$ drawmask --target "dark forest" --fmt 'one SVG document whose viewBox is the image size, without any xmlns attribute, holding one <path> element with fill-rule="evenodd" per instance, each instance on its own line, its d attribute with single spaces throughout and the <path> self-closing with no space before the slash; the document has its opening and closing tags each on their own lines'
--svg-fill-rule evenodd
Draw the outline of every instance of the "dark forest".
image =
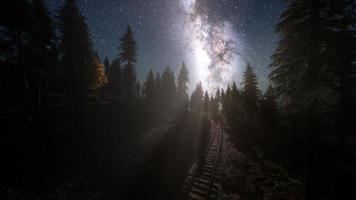
<svg viewBox="0 0 356 200">
<path fill-rule="evenodd" d="M 146 66 L 142 75 L 140 60 L 150 53 L 146 46 L 146 41 L 156 40 L 148 37 L 142 40 L 136 24 L 124 21 L 123 31 L 103 30 L 114 33 L 118 40 L 111 42 L 115 47 L 110 55 L 105 55 L 98 47 L 82 7 L 86 5 L 83 1 L 64 0 L 56 10 L 45 0 L 5 0 L 0 2 L 0 153 L 1 159 L 0 182 L 0 199 L 77 199 L 82 200 L 147 199 L 300 200 L 355 199 L 356 177 L 356 16 L 356 2 L 348 0 L 287 0 L 275 24 L 269 22 L 266 26 L 273 28 L 277 38 L 275 48 L 269 52 L 267 84 L 261 86 L 260 66 L 254 66 L 253 58 L 241 59 L 239 67 L 231 58 L 235 55 L 243 56 L 233 45 L 233 40 L 227 39 L 217 41 L 215 33 L 226 34 L 224 25 L 208 31 L 209 43 L 217 53 L 206 50 L 207 45 L 201 47 L 208 53 L 211 62 L 208 68 L 212 81 L 198 80 L 194 69 L 200 68 L 172 53 L 180 62 L 180 66 L 172 66 L 168 63 L 158 68 Z M 206 0 L 192 0 L 191 7 L 194 13 L 188 16 L 192 22 L 197 22 L 220 8 L 218 1 Z M 241 70 L 241 77 L 224 79 L 224 66 Z M 215 25 L 218 18 L 206 17 L 209 27 Z M 101 1 L 95 6 L 99 7 L 110 1 Z M 274 0 L 270 5 L 282 4 Z M 122 17 L 114 20 L 126 20 Z M 208 41 L 204 38 L 197 41 Z"/>
</svg>

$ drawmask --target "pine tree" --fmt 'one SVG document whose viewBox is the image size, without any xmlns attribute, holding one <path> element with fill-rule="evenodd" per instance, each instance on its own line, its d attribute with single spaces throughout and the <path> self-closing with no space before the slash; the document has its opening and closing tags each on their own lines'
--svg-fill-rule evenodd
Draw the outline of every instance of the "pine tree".
<svg viewBox="0 0 356 200">
<path fill-rule="evenodd" d="M 237 87 L 236 82 L 234 81 L 231 87 L 231 92 L 232 98 L 235 98 L 240 95 L 239 90 Z"/>
<path fill-rule="evenodd" d="M 130 99 L 134 98 L 135 85 L 137 81 L 136 78 L 136 71 L 135 66 L 137 59 L 137 51 L 136 42 L 134 38 L 133 33 L 130 26 L 128 25 L 126 33 L 123 36 L 120 40 L 119 54 L 120 62 L 122 63 L 123 67 L 123 87 L 125 98 Z"/>
<path fill-rule="evenodd" d="M 33 31 L 34 17 L 32 14 L 30 2 L 26 0 L 17 0 L 13 1 L 2 1 L 0 7 L 0 24 L 5 28 L 0 30 L 2 35 L 1 40 L 2 45 L 1 52 L 3 59 L 7 62 L 12 64 L 23 65 L 27 62 L 27 57 L 29 57 L 25 55 L 25 50 L 30 43 L 33 36 Z"/>
<path fill-rule="evenodd" d="M 143 91 L 143 95 L 146 102 L 146 105 L 152 108 L 154 102 L 155 92 L 155 86 L 156 88 L 153 72 L 151 69 L 148 74 L 145 83 L 144 81 Z"/>
<path fill-rule="evenodd" d="M 275 129 L 278 124 L 278 110 L 277 106 L 276 97 L 274 90 L 270 84 L 269 86 L 264 94 L 262 99 L 261 102 L 261 115 L 262 121 L 264 121 L 266 126 L 269 126 L 270 129 Z"/>
<path fill-rule="evenodd" d="M 90 73 L 94 56 L 91 39 L 90 38 L 87 25 L 76 4 L 75 0 L 66 0 L 63 7 L 61 7 L 58 18 L 59 24 L 59 29 L 61 37 L 61 41 L 60 46 L 62 58 L 61 59 L 63 80 L 67 94 L 73 97 L 82 98 L 87 94 L 90 83 Z"/>
<path fill-rule="evenodd" d="M 27 1 L 25 0 L 17 0 L 13 1 L 5 1 L 0 4 L 0 24 L 3 28 L 0 30 L 1 36 L 1 49 L 2 59 L 17 64 L 25 65 L 30 67 L 48 71 L 48 65 L 55 63 L 55 38 L 53 22 L 49 15 L 49 13 L 42 0 Z"/>
<path fill-rule="evenodd" d="M 105 71 L 107 74 L 110 70 L 110 62 L 107 56 L 106 55 L 104 62 Z"/>
<path fill-rule="evenodd" d="M 177 82 L 177 90 L 179 101 L 179 106 L 184 107 L 184 109 L 187 109 L 188 103 L 188 99 L 189 99 L 187 91 L 188 90 L 187 83 L 189 80 L 188 71 L 184 63 L 183 63 L 181 68 L 179 74 Z"/>
<path fill-rule="evenodd" d="M 244 73 L 243 80 L 243 102 L 244 108 L 245 106 L 247 120 L 252 120 L 251 122 L 253 123 L 257 114 L 259 96 L 260 92 L 257 87 L 257 78 L 254 72 L 252 67 L 248 64 L 247 63 L 246 69 Z"/>
<path fill-rule="evenodd" d="M 195 113 L 199 113 L 200 114 L 202 110 L 203 92 L 202 86 L 201 83 L 198 83 L 196 86 L 196 87 L 191 96 L 190 105 L 190 110 Z"/>
<path fill-rule="evenodd" d="M 122 71 L 119 59 L 114 59 L 112 62 L 109 73 L 108 78 L 108 87 L 109 93 L 111 93 L 115 101 L 121 98 L 122 94 Z"/>
<path fill-rule="evenodd" d="M 134 97 L 138 98 L 136 100 L 140 98 L 141 98 L 142 92 L 141 81 L 138 80 L 135 85 L 134 90 Z"/>
<path fill-rule="evenodd" d="M 205 117 L 208 117 L 209 108 L 210 104 L 210 100 L 209 95 L 207 89 L 204 94 L 203 101 L 203 112 Z"/>
<path fill-rule="evenodd" d="M 31 48 L 35 50 L 35 53 L 31 54 L 31 58 L 38 68 L 53 76 L 55 75 L 56 71 L 55 65 L 57 61 L 56 43 L 55 36 L 55 31 L 53 21 L 50 16 L 48 11 L 44 4 L 43 0 L 33 0 L 32 4 L 34 19 L 34 43 Z"/>
<path fill-rule="evenodd" d="M 290 2 L 288 7 L 281 16 L 281 20 L 275 29 L 280 33 L 280 40 L 277 48 L 272 58 L 270 78 L 277 93 L 283 100 L 286 106 L 293 107 L 295 112 L 306 112 L 308 106 L 307 105 L 315 100 L 319 101 L 316 106 L 316 110 L 323 112 L 331 112 L 330 108 L 335 108 L 335 101 L 329 96 L 337 96 L 339 92 L 345 94 L 349 94 L 352 87 L 352 79 L 349 75 L 355 66 L 355 39 L 352 35 L 355 18 L 355 9 L 351 8 L 356 4 L 349 1 L 299 1 L 295 0 Z M 315 3 L 319 4 L 316 10 L 311 8 Z M 345 99 L 352 99 L 348 95 Z"/>
<path fill-rule="evenodd" d="M 169 66 L 167 66 L 162 75 L 161 80 L 161 86 L 160 90 L 161 94 L 161 98 L 165 100 L 164 101 L 162 105 L 168 111 L 170 111 L 174 110 L 176 105 L 177 89 L 175 82 L 175 77 L 173 73 L 170 69 Z"/>
<path fill-rule="evenodd" d="M 29 105 L 30 104 L 38 106 L 42 104 L 42 98 L 48 95 L 49 89 L 48 80 L 55 75 L 56 50 L 54 28 L 53 23 L 45 6 L 42 1 L 38 0 L 31 1 L 21 0 L 16 0 L 12 1 L 2 1 L 0 7 L 0 24 L 1 28 L 0 33 L 0 40 L 1 46 L 0 50 L 1 78 L 1 88 L 14 92 Z M 30 96 L 37 96 L 36 100 Z"/>
<path fill-rule="evenodd" d="M 157 71 L 157 73 L 154 80 L 154 108 L 156 109 L 160 107 L 161 105 L 162 98 L 161 97 L 161 78 L 159 73 Z"/>
<path fill-rule="evenodd" d="M 216 102 L 220 102 L 221 96 L 220 88 L 217 88 L 215 96 L 215 99 L 218 101 Z"/>
<path fill-rule="evenodd" d="M 279 98 L 282 103 L 283 115 L 304 116 L 296 121 L 291 129 L 297 129 L 299 133 L 307 136 L 307 144 L 306 189 L 306 199 L 316 199 L 320 198 L 318 183 L 322 178 L 318 167 L 321 155 L 318 155 L 321 134 L 321 130 L 335 130 L 341 141 L 344 134 L 354 131 L 353 125 L 355 121 L 351 110 L 355 107 L 355 97 L 350 91 L 355 90 L 355 77 L 350 76 L 355 65 L 356 56 L 354 30 L 356 16 L 355 3 L 347 0 L 337 1 L 322 0 L 318 1 L 301 1 L 293 0 L 281 16 L 281 20 L 276 28 L 280 35 L 280 40 L 277 48 L 272 58 L 270 78 Z M 335 128 L 330 121 L 338 121 Z M 328 121 L 323 120 L 327 115 Z M 340 113 L 335 116 L 331 113 Z"/>
<path fill-rule="evenodd" d="M 222 87 L 220 94 L 220 100 L 222 104 L 225 97 L 225 92 L 223 88 Z"/>
<path fill-rule="evenodd" d="M 230 116 L 231 107 L 231 103 L 232 99 L 230 86 L 228 84 L 227 90 L 226 88 L 226 93 L 222 92 L 222 102 L 223 108 L 222 112 L 225 117 L 228 118 L 229 114 Z"/>
</svg>

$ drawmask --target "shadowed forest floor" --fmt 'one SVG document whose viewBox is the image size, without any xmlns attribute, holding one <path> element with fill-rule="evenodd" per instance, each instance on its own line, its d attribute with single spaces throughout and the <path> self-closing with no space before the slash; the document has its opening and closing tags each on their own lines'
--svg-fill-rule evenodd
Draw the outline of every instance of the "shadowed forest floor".
<svg viewBox="0 0 356 200">
<path fill-rule="evenodd" d="M 85 132 L 77 131 L 78 135 L 69 135 L 77 132 L 66 127 L 58 128 L 63 135 L 49 134 L 47 138 L 36 141 L 33 137 L 31 140 L 11 141 L 19 146 L 26 145 L 27 151 L 11 152 L 17 156 L 9 158 L 5 164 L 7 170 L 3 171 L 2 189 L 0 195 L 2 199 L 34 198 L 39 199 L 61 198 L 70 199 L 172 199 L 178 196 L 179 189 L 187 174 L 192 163 L 198 158 L 204 147 L 208 137 L 207 122 L 200 118 L 187 113 L 177 119 L 167 118 L 155 127 L 141 133 L 132 131 L 133 136 L 127 137 L 125 133 L 118 132 L 116 136 L 107 132 L 106 137 L 104 131 L 86 129 L 93 134 L 91 139 Z M 14 148 L 8 139 L 5 144 L 9 144 L 7 150 L 5 145 L 3 148 L 9 152 Z M 96 134 L 104 136 L 100 140 L 96 138 Z"/>
</svg>

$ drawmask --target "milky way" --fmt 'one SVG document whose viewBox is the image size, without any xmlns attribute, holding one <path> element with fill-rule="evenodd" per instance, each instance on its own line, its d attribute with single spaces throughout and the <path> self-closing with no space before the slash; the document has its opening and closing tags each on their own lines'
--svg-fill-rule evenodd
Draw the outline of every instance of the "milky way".
<svg viewBox="0 0 356 200">
<path fill-rule="evenodd" d="M 219 87 L 225 87 L 233 81 L 238 79 L 241 74 L 241 68 L 245 65 L 241 55 L 242 55 L 242 47 L 238 40 L 239 36 L 235 32 L 231 23 L 222 19 L 218 20 L 210 21 L 208 15 L 199 9 L 205 9 L 198 6 L 196 0 L 181 0 L 181 6 L 183 10 L 183 20 L 185 33 L 185 37 L 187 44 L 189 65 L 195 79 L 202 82 L 204 88 L 212 92 Z"/>
</svg>

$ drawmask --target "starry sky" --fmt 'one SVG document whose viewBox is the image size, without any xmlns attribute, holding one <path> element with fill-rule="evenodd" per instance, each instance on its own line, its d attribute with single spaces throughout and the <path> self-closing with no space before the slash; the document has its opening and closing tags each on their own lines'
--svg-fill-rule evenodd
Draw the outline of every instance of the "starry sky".
<svg viewBox="0 0 356 200">
<path fill-rule="evenodd" d="M 280 14 L 286 6 L 284 0 L 76 0 L 82 14 L 86 17 L 92 39 L 96 50 L 102 60 L 107 56 L 111 59 L 115 58 L 118 54 L 119 39 L 127 28 L 127 24 L 131 25 L 138 44 L 138 55 L 137 72 L 140 79 L 144 78 L 150 68 L 159 73 L 168 65 L 177 73 L 184 61 L 192 73 L 190 88 L 200 79 L 208 78 L 197 75 L 200 71 L 195 69 L 201 67 L 195 61 L 205 57 L 193 56 L 194 52 L 201 51 L 193 46 L 197 43 L 204 49 L 209 48 L 215 49 L 215 45 L 211 46 L 210 37 L 203 42 L 197 40 L 201 40 L 201 35 L 205 36 L 206 27 L 218 29 L 227 23 L 229 31 L 224 31 L 223 37 L 236 42 L 236 49 L 234 53 L 239 55 L 238 62 L 227 62 L 232 75 L 227 78 L 222 76 L 214 81 L 215 86 L 222 78 L 229 82 L 233 81 L 240 82 L 242 73 L 247 61 L 253 66 L 259 79 L 259 85 L 262 90 L 267 88 L 270 58 L 275 49 L 278 37 L 274 30 L 274 26 L 278 22 Z M 63 0 L 47 0 L 46 2 L 54 16 L 56 11 L 63 4 Z M 204 20 L 199 20 L 200 26 L 196 26 L 197 20 L 192 22 L 191 15 L 198 16 Z M 211 65 L 215 64 L 213 60 L 211 50 L 206 50 Z M 195 32 L 199 32 L 196 37 L 191 37 Z M 222 70 L 216 70 L 209 73 L 218 73 Z M 194 25 L 187 27 L 186 23 Z M 201 21 L 208 25 L 202 25 Z M 203 70 L 211 70 L 210 67 Z M 208 42 L 210 47 L 206 47 Z"/>
</svg>

